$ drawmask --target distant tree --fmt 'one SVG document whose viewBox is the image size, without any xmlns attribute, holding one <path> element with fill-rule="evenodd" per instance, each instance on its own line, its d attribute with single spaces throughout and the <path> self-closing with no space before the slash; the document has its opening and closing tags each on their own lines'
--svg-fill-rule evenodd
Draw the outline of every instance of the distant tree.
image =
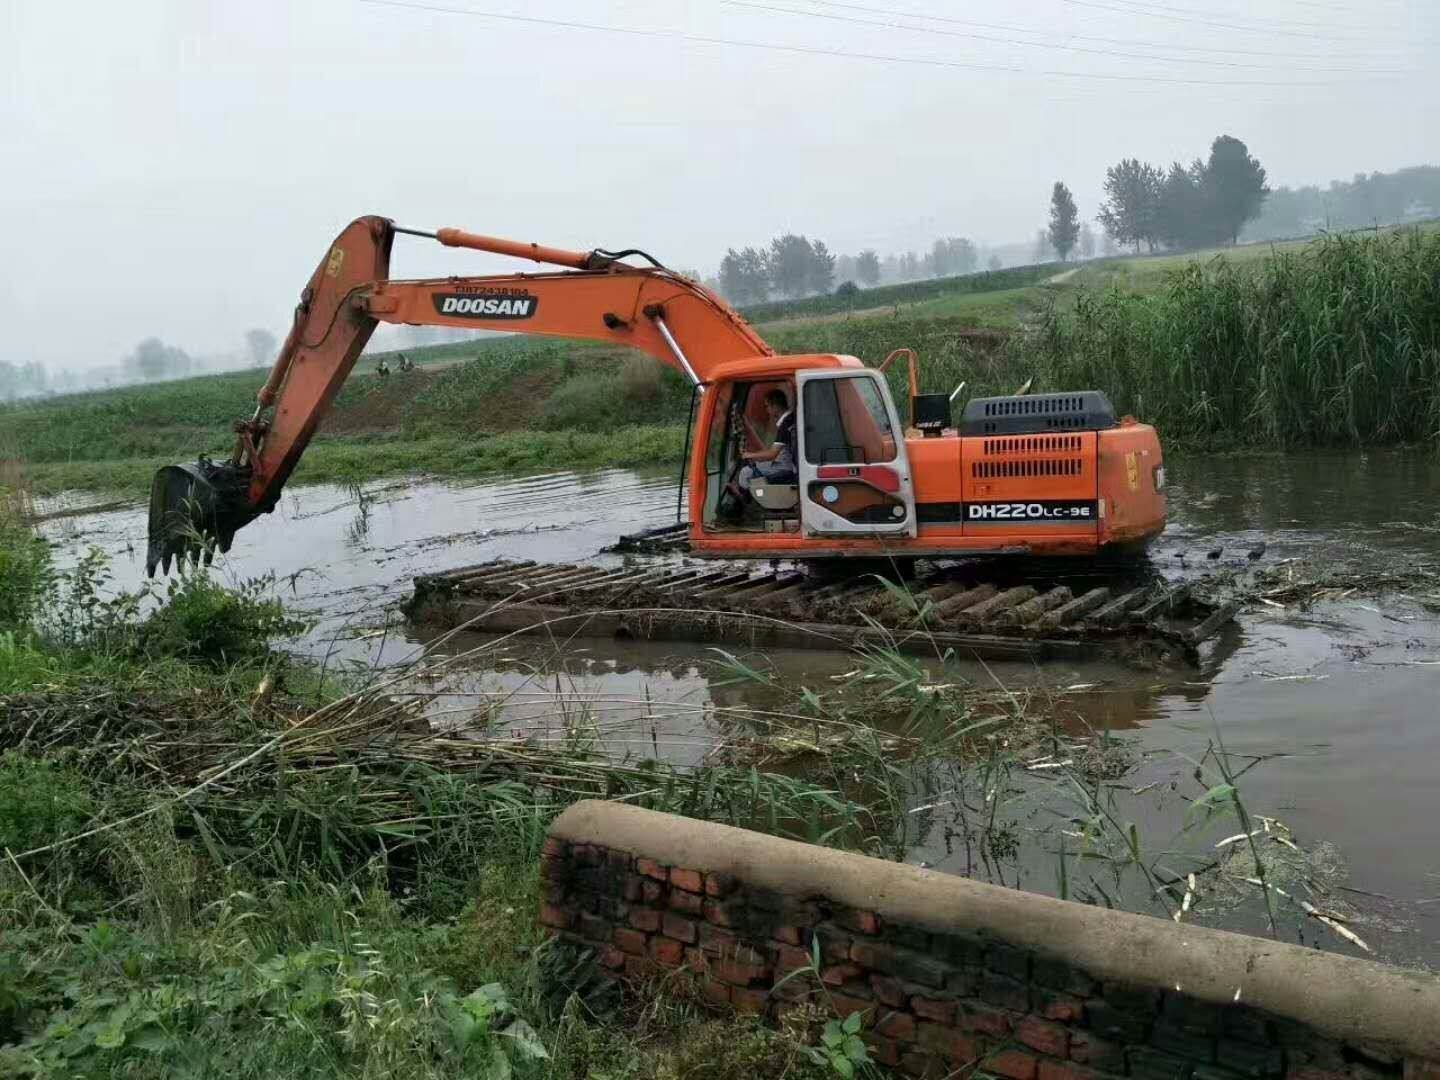
<svg viewBox="0 0 1440 1080">
<path fill-rule="evenodd" d="M 848 280 L 843 282 L 835 289 L 834 294 L 837 298 L 842 298 L 848 300 L 852 299 L 859 294 L 860 290 L 853 280 Z"/>
<path fill-rule="evenodd" d="M 1003 267 L 1003 261 L 1000 255 L 996 254 L 992 254 L 988 260 L 987 266 L 990 271 L 1000 271 Z"/>
<path fill-rule="evenodd" d="M 791 233 L 773 239 L 767 253 L 767 261 L 771 286 L 784 297 L 793 298 L 805 295 L 811 283 L 815 258 L 814 247 L 806 237 Z"/>
<path fill-rule="evenodd" d="M 1072 193 L 1063 182 L 1057 180 L 1052 189 L 1050 212 L 1050 221 L 1047 233 L 1050 244 L 1062 261 L 1068 261 L 1070 253 L 1075 248 L 1079 233 L 1078 213 Z"/>
<path fill-rule="evenodd" d="M 818 294 L 826 294 L 830 292 L 835 278 L 836 258 L 822 241 L 817 240 L 812 245 L 812 259 L 807 279 L 808 291 Z"/>
<path fill-rule="evenodd" d="M 1094 231 L 1087 221 L 1080 225 L 1079 232 L 1078 245 L 1080 256 L 1083 260 L 1088 260 L 1094 257 L 1096 250 L 1096 239 Z"/>
<path fill-rule="evenodd" d="M 881 277 L 881 267 L 879 257 L 873 249 L 865 249 L 856 258 L 856 270 L 859 281 L 867 287 L 873 287 L 879 284 Z"/>
<path fill-rule="evenodd" d="M 1266 183 L 1266 171 L 1255 158 L 1251 156 L 1245 143 L 1228 135 L 1221 135 L 1214 140 L 1205 169 L 1205 176 L 1214 223 L 1218 231 L 1235 243 L 1244 224 L 1257 217 L 1270 190 Z"/>
<path fill-rule="evenodd" d="M 154 381 L 167 378 L 176 378 L 189 373 L 193 365 L 191 358 L 181 349 L 164 344 L 159 338 L 151 337 L 142 341 L 124 363 L 124 367 L 131 376 L 143 381 Z"/>
<path fill-rule="evenodd" d="M 856 282 L 858 278 L 855 256 L 843 254 L 836 257 L 835 277 L 839 283 Z"/>
<path fill-rule="evenodd" d="M 1033 253 L 1033 262 L 1040 263 L 1050 261 L 1054 254 L 1049 238 L 1048 230 L 1043 228 L 1037 231 Z"/>
<path fill-rule="evenodd" d="M 253 329 L 246 332 L 245 341 L 248 359 L 251 367 L 264 367 L 271 364 L 277 353 L 277 340 L 274 334 L 264 329 Z"/>
<path fill-rule="evenodd" d="M 922 273 L 922 265 L 921 260 L 915 252 L 909 251 L 900 256 L 898 265 L 899 277 L 901 281 L 911 281 L 919 279 Z"/>
<path fill-rule="evenodd" d="M 1102 252 L 1104 256 L 1108 257 L 1116 255 L 1119 252 L 1115 238 L 1107 232 L 1104 232 L 1102 242 Z"/>
<path fill-rule="evenodd" d="M 952 273 L 951 265 L 950 242 L 944 238 L 935 240 L 930 251 L 925 258 L 925 270 L 928 277 L 944 277 Z"/>
<path fill-rule="evenodd" d="M 1218 240 L 1205 165 L 1197 160 L 1187 167 L 1177 161 L 1172 164 L 1163 181 L 1156 216 L 1156 233 L 1159 240 L 1170 248 L 1187 249 L 1201 247 Z"/>
<path fill-rule="evenodd" d="M 763 253 L 752 247 L 747 247 L 740 252 L 730 247 L 721 262 L 719 279 L 722 293 L 735 304 L 741 305 L 763 301 L 768 297 L 768 270 Z"/>
<path fill-rule="evenodd" d="M 1108 169 L 1105 184 L 1106 202 L 1102 205 L 1098 218 L 1108 234 L 1119 243 L 1134 245 L 1138 254 L 1140 242 L 1146 242 L 1153 249 L 1158 239 L 1157 222 L 1160 198 L 1164 175 L 1158 168 L 1135 159 L 1126 159 Z"/>
<path fill-rule="evenodd" d="M 979 264 L 979 252 L 974 242 L 967 238 L 962 237 L 949 239 L 951 267 L 951 273 L 963 275 L 975 272 Z"/>
</svg>

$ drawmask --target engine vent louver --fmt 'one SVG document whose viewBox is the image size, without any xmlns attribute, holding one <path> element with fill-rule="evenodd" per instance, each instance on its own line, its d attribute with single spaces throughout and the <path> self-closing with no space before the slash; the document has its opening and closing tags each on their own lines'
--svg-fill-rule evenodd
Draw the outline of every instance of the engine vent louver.
<svg viewBox="0 0 1440 1080">
<path fill-rule="evenodd" d="M 1010 396 L 972 399 L 966 406 L 960 426 L 961 435 L 1001 435 L 1096 430 L 1115 426 L 1114 409 L 1106 395 L 1098 391 L 1080 391 L 1062 394 Z"/>
<path fill-rule="evenodd" d="M 1020 459 L 972 462 L 971 468 L 972 478 L 985 479 L 1025 477 L 1075 477 L 1083 474 L 1083 458 L 1024 458 Z"/>
</svg>

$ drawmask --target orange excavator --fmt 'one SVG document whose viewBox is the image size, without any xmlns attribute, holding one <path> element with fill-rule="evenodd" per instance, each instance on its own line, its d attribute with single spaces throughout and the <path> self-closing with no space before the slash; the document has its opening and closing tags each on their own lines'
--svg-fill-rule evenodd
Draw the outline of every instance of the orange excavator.
<svg viewBox="0 0 1440 1080">
<path fill-rule="evenodd" d="M 1127 417 L 1117 419 L 1106 395 L 1093 389 L 970 399 L 956 423 L 950 412 L 955 394 L 921 394 L 913 351 L 897 350 L 876 370 L 849 356 L 824 354 L 779 355 L 723 299 L 637 250 L 573 252 L 446 229 L 433 233 L 401 228 L 382 216 L 359 217 L 340 233 L 302 291 L 293 324 L 251 416 L 235 423 L 236 445 L 231 458 L 162 468 L 152 486 L 147 567 L 169 570 L 173 560 L 229 548 L 236 530 L 275 507 L 284 485 L 379 322 L 520 332 L 632 346 L 682 373 L 695 387 L 688 467 L 690 549 L 701 557 L 785 559 L 1016 554 L 1082 556 L 1142 546 L 1163 531 L 1166 515 L 1162 451 L 1154 428 Z M 400 233 L 566 269 L 494 276 L 390 280 L 391 244 Z M 903 356 L 909 362 L 910 424 L 903 426 L 884 369 Z M 761 434 L 767 423 L 779 421 L 776 435 Z"/>
</svg>

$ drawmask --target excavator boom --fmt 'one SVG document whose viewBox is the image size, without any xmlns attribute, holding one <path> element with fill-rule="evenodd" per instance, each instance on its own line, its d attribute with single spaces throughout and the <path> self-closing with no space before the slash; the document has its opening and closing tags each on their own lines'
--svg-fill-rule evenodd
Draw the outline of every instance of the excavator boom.
<svg viewBox="0 0 1440 1080">
<path fill-rule="evenodd" d="M 371 215 L 355 220 L 340 233 L 303 288 L 292 326 L 249 418 L 235 424 L 236 446 L 230 460 L 164 467 L 152 482 L 147 570 L 170 569 L 172 560 L 228 550 L 236 531 L 277 504 L 281 491 L 379 322 L 484 329 L 605 341 L 640 349 L 701 385 L 722 363 L 742 358 L 773 355 L 773 349 L 717 295 L 658 264 L 640 268 L 622 260 L 643 252 L 573 252 L 444 228 L 433 234 L 398 228 L 386 218 Z M 447 246 L 485 251 L 568 268 L 564 271 L 419 280 L 389 279 L 390 250 L 397 233 L 432 238 Z"/>
</svg>

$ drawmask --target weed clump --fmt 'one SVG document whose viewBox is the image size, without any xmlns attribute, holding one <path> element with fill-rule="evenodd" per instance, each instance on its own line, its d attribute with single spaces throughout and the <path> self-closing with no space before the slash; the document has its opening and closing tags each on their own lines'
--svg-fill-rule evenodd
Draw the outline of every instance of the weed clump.
<svg viewBox="0 0 1440 1080">
<path fill-rule="evenodd" d="M 205 569 L 187 569 L 167 583 L 162 604 L 136 627 L 136 647 L 145 654 L 166 656 L 218 666 L 257 658 L 268 653 L 274 641 L 301 633 L 306 623 L 290 616 L 279 600 L 268 594 L 273 582 L 267 578 L 256 578 L 230 588 L 216 581 Z"/>
</svg>

